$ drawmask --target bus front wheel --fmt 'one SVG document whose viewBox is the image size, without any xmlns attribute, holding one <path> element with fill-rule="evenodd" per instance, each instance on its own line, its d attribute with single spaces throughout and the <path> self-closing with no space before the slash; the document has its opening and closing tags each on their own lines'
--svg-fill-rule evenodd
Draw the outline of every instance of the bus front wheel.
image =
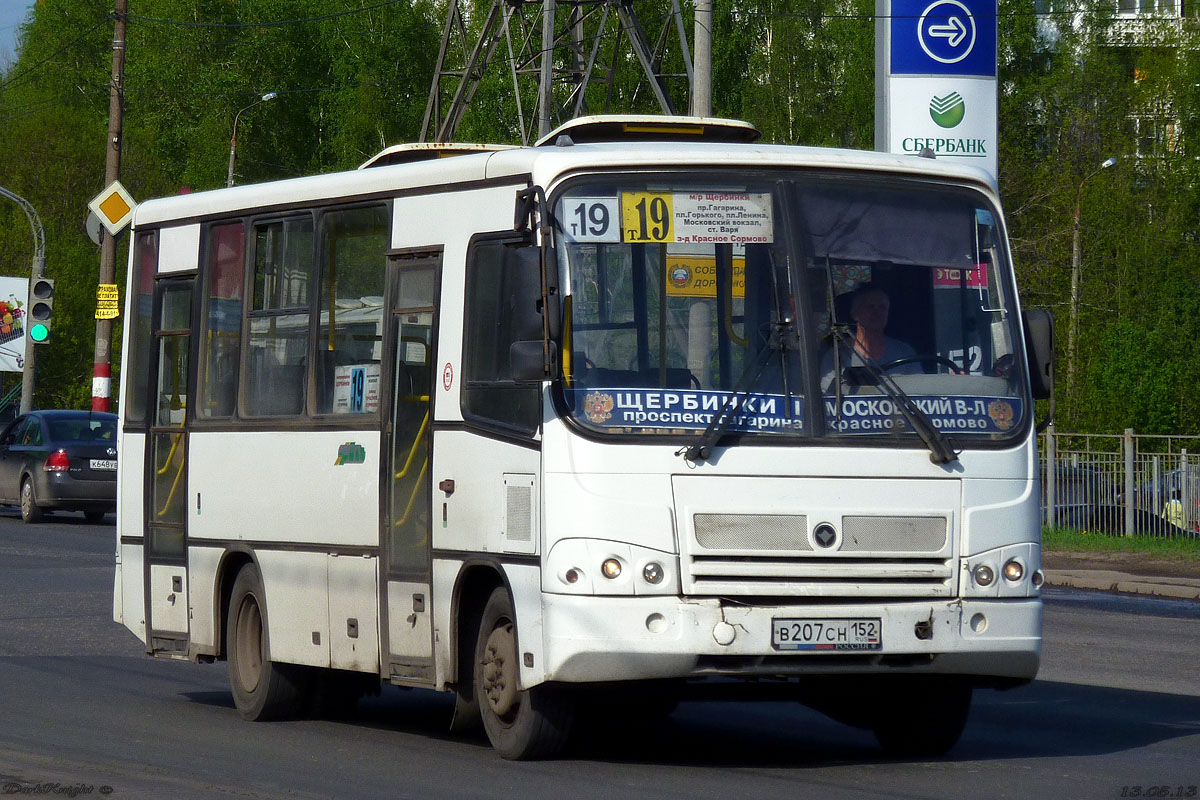
<svg viewBox="0 0 1200 800">
<path fill-rule="evenodd" d="M 870 725 L 879 743 L 889 755 L 899 757 L 931 758 L 943 755 L 957 743 L 966 725 L 972 697 L 972 687 L 967 680 L 950 676 L 914 676 L 910 678 L 887 682 L 889 692 L 881 692 L 871 716 Z"/>
<path fill-rule="evenodd" d="M 232 589 L 226 628 L 226 647 L 230 683 L 235 704 L 240 714 L 249 720 L 264 721 L 296 716 L 304 705 L 303 668 L 271 661 L 268 634 L 264 617 L 265 597 L 260 574 L 254 565 L 246 565 L 239 571 Z"/>
<path fill-rule="evenodd" d="M 560 752 L 566 743 L 574 713 L 573 698 L 563 688 L 544 684 L 524 689 L 520 687 L 517 635 L 513 605 L 505 588 L 499 586 L 492 593 L 484 607 L 476 643 L 473 667 L 475 690 L 484 727 L 492 746 L 506 759 L 520 760 L 551 757 Z"/>
</svg>

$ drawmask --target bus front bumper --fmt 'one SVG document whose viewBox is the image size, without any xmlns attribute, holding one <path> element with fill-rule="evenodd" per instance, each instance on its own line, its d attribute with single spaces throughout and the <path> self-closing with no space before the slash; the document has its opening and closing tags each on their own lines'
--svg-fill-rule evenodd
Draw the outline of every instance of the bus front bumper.
<svg viewBox="0 0 1200 800">
<path fill-rule="evenodd" d="M 1031 680 L 1037 673 L 1041 649 L 1042 605 L 1040 598 L 992 600 L 914 601 L 832 605 L 822 604 L 739 605 L 725 600 L 670 597 L 583 597 L 543 595 L 544 680 L 569 683 L 715 676 L 752 677 L 914 672 L 969 675 L 1012 681 Z M 796 652 L 777 648 L 771 641 L 774 620 L 881 620 L 880 648 L 868 651 L 825 650 Z"/>
</svg>

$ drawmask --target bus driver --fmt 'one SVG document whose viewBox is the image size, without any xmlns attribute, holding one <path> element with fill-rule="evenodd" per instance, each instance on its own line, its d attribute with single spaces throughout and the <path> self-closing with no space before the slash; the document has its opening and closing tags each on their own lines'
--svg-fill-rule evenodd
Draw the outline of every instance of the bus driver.
<svg viewBox="0 0 1200 800">
<path fill-rule="evenodd" d="M 864 284 L 853 292 L 849 313 L 855 328 L 852 353 L 843 345 L 842 368 L 864 366 L 864 359 L 869 359 L 884 368 L 895 362 L 916 358 L 917 353 L 908 343 L 888 336 L 885 332 L 889 318 L 890 300 L 884 289 L 868 284 Z M 831 385 L 833 377 L 833 353 L 831 347 L 821 360 L 822 389 L 827 391 Z M 887 370 L 890 374 L 914 374 L 922 371 L 920 363 L 914 360 Z"/>
</svg>

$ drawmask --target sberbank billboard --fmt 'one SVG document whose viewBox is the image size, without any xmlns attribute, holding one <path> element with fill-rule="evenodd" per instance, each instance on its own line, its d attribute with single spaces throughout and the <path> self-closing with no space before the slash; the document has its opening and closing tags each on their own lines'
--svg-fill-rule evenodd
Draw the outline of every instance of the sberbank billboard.
<svg viewBox="0 0 1200 800">
<path fill-rule="evenodd" d="M 915 157 L 928 148 L 939 159 L 948 159 L 981 167 L 997 176 L 997 0 L 876 0 L 876 150 Z"/>
</svg>

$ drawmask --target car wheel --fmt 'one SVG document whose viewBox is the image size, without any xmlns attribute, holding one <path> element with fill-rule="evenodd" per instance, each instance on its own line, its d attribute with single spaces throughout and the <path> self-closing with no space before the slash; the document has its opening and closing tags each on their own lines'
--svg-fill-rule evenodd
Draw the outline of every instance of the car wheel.
<svg viewBox="0 0 1200 800">
<path fill-rule="evenodd" d="M 34 493 L 33 482 L 31 478 L 27 476 L 22 480 L 20 495 L 20 505 L 21 517 L 23 522 L 32 524 L 41 522 L 43 518 L 43 511 L 38 507 Z"/>
<path fill-rule="evenodd" d="M 515 615 L 511 601 L 505 588 L 497 587 L 484 607 L 476 645 L 473 668 L 475 687 L 484 728 L 493 747 L 504 759 L 521 760 L 551 757 L 558 754 L 566 744 L 574 714 L 574 698 L 560 687 L 542 683 L 524 690 L 520 687 Z"/>
</svg>

